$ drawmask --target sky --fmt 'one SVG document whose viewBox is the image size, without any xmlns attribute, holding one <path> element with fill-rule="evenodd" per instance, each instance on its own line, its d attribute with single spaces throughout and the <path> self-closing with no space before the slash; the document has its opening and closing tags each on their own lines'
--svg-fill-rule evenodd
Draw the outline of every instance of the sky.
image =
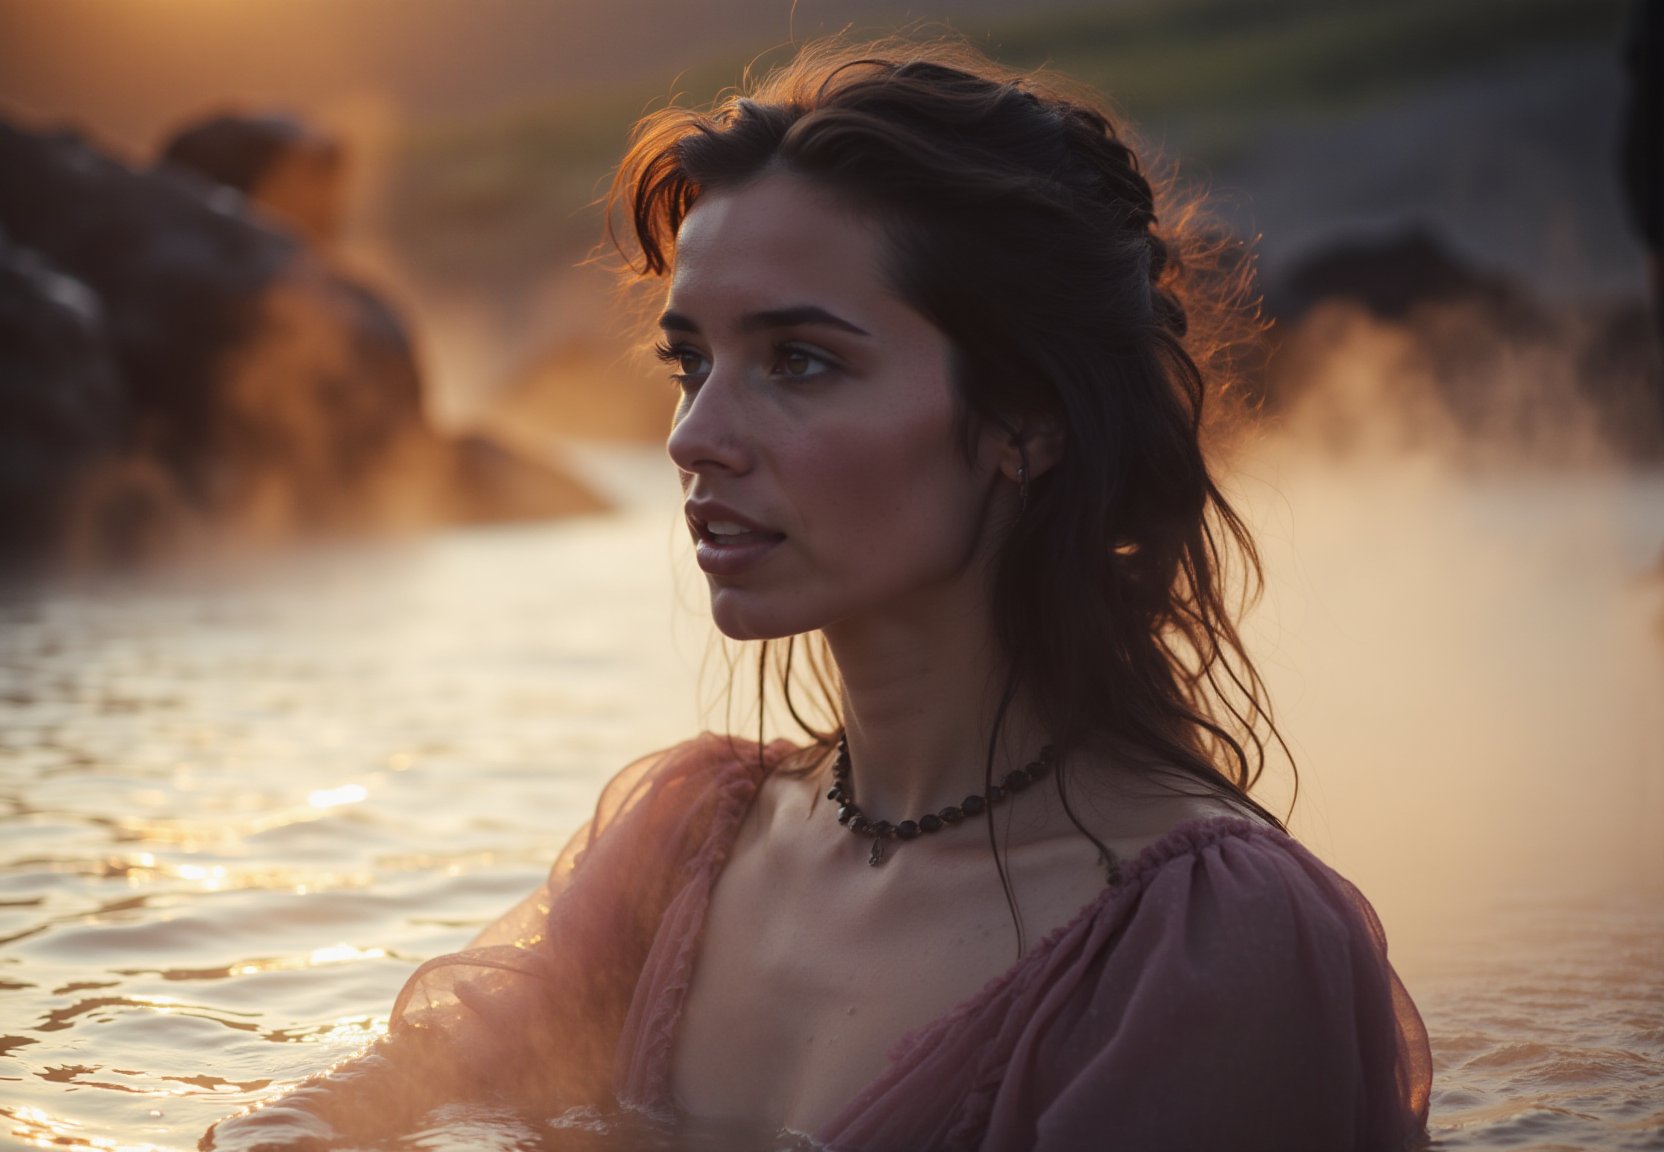
<svg viewBox="0 0 1664 1152">
<path fill-rule="evenodd" d="M 736 50 L 745 56 L 792 38 L 917 15 L 885 0 L 701 0 L 697 4 L 647 0 L 610 0 L 605 4 L 562 0 L 87 0 L 0 0 L 0 103 L 35 117 L 78 122 L 111 144 L 146 152 L 169 123 L 201 111 L 205 101 L 288 105 L 307 112 L 374 97 L 388 100 L 400 116 L 465 116 L 594 87 L 607 88 L 667 79 L 678 70 Z M 946 0 L 929 6 L 932 19 L 971 21 L 1002 6 L 995 0 Z"/>
</svg>

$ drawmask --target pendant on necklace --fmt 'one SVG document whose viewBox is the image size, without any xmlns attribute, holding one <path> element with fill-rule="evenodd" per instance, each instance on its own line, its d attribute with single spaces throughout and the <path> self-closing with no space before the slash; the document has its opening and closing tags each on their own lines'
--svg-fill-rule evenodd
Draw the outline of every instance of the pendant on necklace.
<svg viewBox="0 0 1664 1152">
<path fill-rule="evenodd" d="M 884 860 L 884 839 L 876 836 L 873 840 L 868 862 L 870 866 L 880 866 Z"/>
</svg>

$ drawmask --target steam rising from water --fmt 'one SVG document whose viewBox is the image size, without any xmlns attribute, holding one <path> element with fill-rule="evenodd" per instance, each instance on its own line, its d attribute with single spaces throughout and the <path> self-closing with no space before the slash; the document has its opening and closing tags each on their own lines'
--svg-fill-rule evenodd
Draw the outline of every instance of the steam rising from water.
<svg viewBox="0 0 1664 1152">
<path fill-rule="evenodd" d="M 1664 471 L 1462 473 L 1426 458 L 1400 457 L 1342 466 L 1284 440 L 1243 462 L 1235 485 L 1256 526 L 1268 569 L 1266 601 L 1250 622 L 1250 636 L 1302 769 L 1294 830 L 1368 892 L 1386 921 L 1401 957 L 1448 933 L 1476 909 L 1510 897 L 1664 890 L 1664 733 Z"/>
</svg>

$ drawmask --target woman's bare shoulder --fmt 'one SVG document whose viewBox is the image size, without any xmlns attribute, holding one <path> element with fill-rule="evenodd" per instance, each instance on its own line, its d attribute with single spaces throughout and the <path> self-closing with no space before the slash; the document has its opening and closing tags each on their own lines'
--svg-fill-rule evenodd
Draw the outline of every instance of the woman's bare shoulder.
<svg viewBox="0 0 1664 1152">
<path fill-rule="evenodd" d="M 1104 843 L 1123 861 L 1130 860 L 1186 825 L 1223 818 L 1270 826 L 1266 819 L 1223 786 L 1213 786 L 1165 762 L 1107 737 L 1088 743 L 1064 765 L 1060 795 L 1067 800 L 1066 818 Z"/>
</svg>

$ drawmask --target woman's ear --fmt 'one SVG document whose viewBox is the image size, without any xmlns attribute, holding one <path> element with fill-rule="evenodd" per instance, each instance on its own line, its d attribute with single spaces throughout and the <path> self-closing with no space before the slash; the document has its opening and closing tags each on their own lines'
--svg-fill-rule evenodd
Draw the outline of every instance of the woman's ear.
<svg viewBox="0 0 1664 1152">
<path fill-rule="evenodd" d="M 1000 447 L 1000 470 L 1007 479 L 1018 483 L 1020 469 L 1026 468 L 1027 479 L 1031 481 L 1048 472 L 1061 459 L 1065 446 L 1065 438 L 1060 422 L 1050 417 L 1032 417 L 1012 423 L 1002 423 L 1007 434 Z"/>
</svg>

